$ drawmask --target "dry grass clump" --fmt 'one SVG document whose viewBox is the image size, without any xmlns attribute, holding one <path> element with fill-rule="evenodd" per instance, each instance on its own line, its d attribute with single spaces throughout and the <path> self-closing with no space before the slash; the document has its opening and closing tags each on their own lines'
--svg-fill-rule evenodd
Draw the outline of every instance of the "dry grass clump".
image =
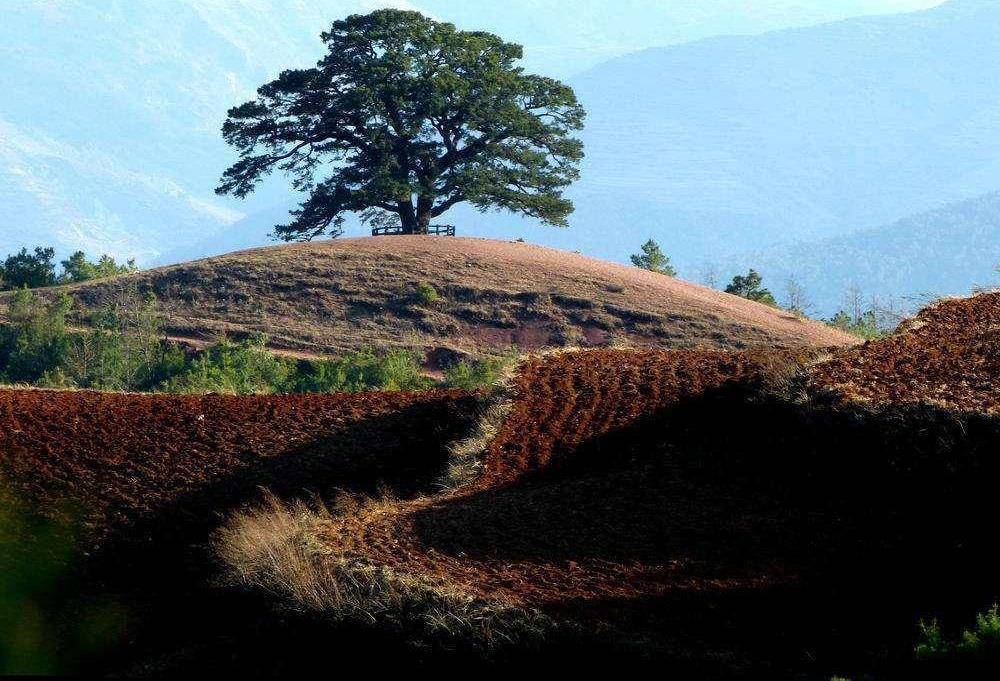
<svg viewBox="0 0 1000 681">
<path fill-rule="evenodd" d="M 489 445 L 497 435 L 512 408 L 515 397 L 514 378 L 520 365 L 524 361 L 523 358 L 505 365 L 499 378 L 481 410 L 481 414 L 469 436 L 459 440 L 450 445 L 445 470 L 438 483 L 442 491 L 451 491 L 473 482 L 479 477 Z"/>
<path fill-rule="evenodd" d="M 338 510 L 332 510 L 320 500 L 284 502 L 269 493 L 259 505 L 236 513 L 214 534 L 213 549 L 224 570 L 224 584 L 260 590 L 275 597 L 283 606 L 296 611 L 321 615 L 335 622 L 376 627 L 399 633 L 423 645 L 448 647 L 465 646 L 484 651 L 514 645 L 520 650 L 538 645 L 555 624 L 539 611 L 520 608 L 498 600 L 475 597 L 458 587 L 424 576 L 404 573 L 337 550 L 321 540 L 324 527 L 336 522 L 364 523 L 367 517 L 394 512 L 392 500 L 342 500 Z"/>
</svg>

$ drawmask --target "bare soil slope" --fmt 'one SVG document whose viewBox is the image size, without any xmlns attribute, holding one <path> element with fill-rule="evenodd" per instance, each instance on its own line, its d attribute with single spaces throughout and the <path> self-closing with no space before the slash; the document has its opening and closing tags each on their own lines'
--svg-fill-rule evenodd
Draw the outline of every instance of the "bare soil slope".
<svg viewBox="0 0 1000 681">
<path fill-rule="evenodd" d="M 848 345 L 854 341 L 847 335 L 788 313 L 672 278 L 552 249 L 525 244 L 478 239 L 403 236 L 338 240 L 262 248 L 148 271 L 140 275 L 141 286 L 161 299 L 168 321 L 168 332 L 175 337 L 209 340 L 224 332 L 238 337 L 255 331 L 268 334 L 276 348 L 331 356 L 364 347 L 402 346 L 470 353 L 503 350 L 514 344 L 523 350 L 571 346 L 596 347 L 619 343 L 660 348 L 703 346 L 720 348 Z M 81 322 L 117 286 L 113 280 L 66 287 L 81 303 L 77 315 Z M 420 282 L 430 283 L 441 297 L 434 303 L 421 302 L 416 293 Z"/>
<path fill-rule="evenodd" d="M 943 300 L 928 307 L 902 325 L 898 331 L 889 337 L 837 352 L 833 359 L 816 367 L 812 380 L 814 387 L 832 389 L 847 397 L 881 403 L 904 403 L 927 402 L 949 408 L 1000 413 L 1000 291 L 966 298 Z"/>
</svg>

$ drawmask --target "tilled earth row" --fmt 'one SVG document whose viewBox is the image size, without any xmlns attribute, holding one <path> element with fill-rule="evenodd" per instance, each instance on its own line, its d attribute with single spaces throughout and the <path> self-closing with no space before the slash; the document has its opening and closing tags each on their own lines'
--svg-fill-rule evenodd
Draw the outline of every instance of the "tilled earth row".
<svg viewBox="0 0 1000 681">
<path fill-rule="evenodd" d="M 144 521 L 162 520 L 165 525 L 202 519 L 207 526 L 228 508 L 253 496 L 261 485 L 275 490 L 322 491 L 367 480 L 397 480 L 413 489 L 438 473 L 445 441 L 460 434 L 474 411 L 473 398 L 456 391 L 258 397 L 150 395 L 28 390 L 0 392 L 0 474 L 9 490 L 38 510 L 71 515 L 82 522 L 93 544 Z"/>
</svg>

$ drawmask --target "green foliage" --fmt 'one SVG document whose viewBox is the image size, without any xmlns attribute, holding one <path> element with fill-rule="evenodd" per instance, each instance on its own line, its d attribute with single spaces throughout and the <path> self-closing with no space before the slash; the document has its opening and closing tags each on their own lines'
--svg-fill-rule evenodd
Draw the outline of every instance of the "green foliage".
<svg viewBox="0 0 1000 681">
<path fill-rule="evenodd" d="M 667 255 L 663 253 L 660 247 L 654 240 L 650 239 L 641 246 L 642 254 L 631 254 L 631 262 L 637 267 L 669 276 L 676 276 L 676 270 L 670 263 L 670 259 Z"/>
<path fill-rule="evenodd" d="M 7 257 L 0 272 L 0 287 L 4 290 L 11 290 L 21 288 L 36 288 L 50 286 L 56 283 L 54 258 L 56 252 L 51 248 L 35 247 L 33 255 L 25 247 L 18 253 Z"/>
<path fill-rule="evenodd" d="M 322 37 L 329 51 L 315 68 L 285 71 L 275 80 L 260 87 L 256 99 L 231 109 L 222 130 L 225 140 L 239 151 L 240 159 L 224 173 L 217 192 L 245 198 L 265 176 L 278 169 L 291 175 L 294 188 L 311 192 L 289 225 L 277 226 L 276 233 L 287 239 L 310 238 L 327 233 L 340 234 L 345 214 L 353 212 L 378 225 L 391 218 L 407 233 L 425 233 L 431 221 L 462 201 L 481 209 L 502 208 L 563 226 L 573 207 L 561 192 L 578 177 L 583 144 L 570 134 L 581 129 L 585 114 L 571 88 L 555 80 L 525 73 L 517 64 L 523 49 L 486 32 L 466 32 L 411 11 L 387 9 L 336 21 Z"/>
<path fill-rule="evenodd" d="M 74 335 L 67 351 L 64 364 L 67 373 L 77 386 L 105 390 L 148 390 L 177 371 L 178 349 L 164 341 L 161 321 L 155 299 L 139 292 L 134 281 L 128 280 L 117 287 L 103 306 L 92 315 L 90 326 L 92 331 Z"/>
<path fill-rule="evenodd" d="M 46 370 L 42 375 L 35 383 L 36 387 L 48 389 L 67 389 L 79 387 L 75 380 L 61 367 L 57 367 Z"/>
<path fill-rule="evenodd" d="M 284 392 L 292 379 L 294 371 L 293 363 L 277 356 L 267 350 L 265 336 L 260 335 L 238 342 L 223 340 L 203 352 L 182 372 L 165 382 L 163 387 L 167 392 L 190 393 L 251 394 L 271 394 Z"/>
<path fill-rule="evenodd" d="M 88 261 L 84 251 L 76 251 L 68 259 L 61 262 L 63 271 L 59 278 L 60 283 L 74 283 L 124 274 L 135 273 L 138 269 L 133 259 L 119 265 L 110 255 L 102 255 L 96 263 Z"/>
<path fill-rule="evenodd" d="M 24 247 L 19 253 L 8 256 L 0 269 L 0 290 L 11 290 L 21 288 L 39 288 L 53 285 L 57 283 L 72 283 L 136 272 L 138 269 L 133 259 L 119 265 L 110 255 L 102 255 L 97 262 L 88 261 L 84 252 L 78 251 L 72 254 L 68 259 L 61 261 L 62 272 L 57 278 L 54 260 L 55 252 L 53 248 L 45 247 L 35 247 L 33 254 Z"/>
<path fill-rule="evenodd" d="M 505 370 L 516 358 L 516 353 L 513 352 L 503 357 L 490 357 L 471 362 L 462 360 L 452 365 L 445 370 L 445 386 L 471 391 L 489 388 L 495 386 L 503 375 Z"/>
<path fill-rule="evenodd" d="M 64 295 L 51 303 L 37 296 L 27 288 L 21 288 L 14 293 L 7 311 L 8 323 L 0 328 L 0 375 L 6 382 L 36 382 L 49 370 L 61 365 L 65 357 L 69 342 L 66 330 L 66 316 L 72 305 L 71 299 Z"/>
<path fill-rule="evenodd" d="M 89 332 L 67 332 L 66 318 L 73 302 L 65 294 L 52 303 L 28 289 L 17 290 L 9 306 L 7 323 L 0 326 L 0 382 L 30 383 L 47 388 L 83 388 L 100 390 L 159 391 L 186 393 L 269 394 L 292 392 L 351 392 L 375 390 L 422 390 L 432 387 L 435 381 L 423 375 L 420 360 L 411 352 L 397 348 L 384 353 L 361 351 L 336 360 L 295 361 L 278 357 L 266 348 L 266 338 L 261 335 L 239 342 L 224 340 L 192 356 L 164 338 L 154 299 L 140 295 L 131 281 L 122 285 L 92 317 Z M 469 381 L 482 383 L 490 380 L 494 365 L 487 363 L 470 370 Z"/>
<path fill-rule="evenodd" d="M 106 649 L 120 641 L 124 633 L 125 613 L 117 603 L 91 596 L 83 600 L 67 587 L 79 554 L 75 539 L 76 530 L 71 522 L 58 522 L 29 511 L 24 503 L 15 499 L 4 488 L 0 479 L 0 675 L 54 675 L 77 672 L 80 660 Z"/>
<path fill-rule="evenodd" d="M 915 657 L 920 660 L 933 660 L 944 659 L 950 654 L 952 646 L 945 640 L 937 620 L 926 621 L 922 620 L 918 623 L 918 642 L 914 649 Z"/>
<path fill-rule="evenodd" d="M 885 333 L 879 325 L 877 315 L 873 310 L 862 313 L 860 317 L 855 317 L 842 310 L 829 320 L 825 320 L 828 325 L 867 340 L 871 340 L 883 337 Z"/>
<path fill-rule="evenodd" d="M 439 300 L 440 296 L 434 287 L 429 283 L 425 282 L 421 282 L 417 285 L 416 294 L 416 298 L 419 303 L 425 305 L 431 305 Z"/>
<path fill-rule="evenodd" d="M 921 621 L 918 625 L 918 641 L 914 649 L 915 657 L 919 660 L 961 660 L 1000 661 L 1000 605 L 994 604 L 990 609 L 977 615 L 974 627 L 963 631 L 958 641 L 949 641 L 942 633 L 937 620 Z"/>
<path fill-rule="evenodd" d="M 325 360 L 308 363 L 295 383 L 294 392 L 356 392 L 376 390 L 402 390 L 411 391 L 427 389 L 434 383 L 421 373 L 421 367 L 413 353 L 395 348 L 381 355 L 369 350 L 351 354 L 336 360 Z"/>
<path fill-rule="evenodd" d="M 762 287 L 762 278 L 760 274 L 751 268 L 746 276 L 739 275 L 735 276 L 730 284 L 726 287 L 725 292 L 774 307 L 778 306 L 773 294 L 767 289 Z"/>
</svg>

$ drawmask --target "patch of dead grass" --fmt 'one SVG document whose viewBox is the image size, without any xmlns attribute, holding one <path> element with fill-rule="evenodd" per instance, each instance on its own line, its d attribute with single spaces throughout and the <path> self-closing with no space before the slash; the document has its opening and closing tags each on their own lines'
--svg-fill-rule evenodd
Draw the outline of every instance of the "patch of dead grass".
<svg viewBox="0 0 1000 681">
<path fill-rule="evenodd" d="M 235 513 L 215 534 L 212 543 L 215 555 L 223 567 L 223 583 L 237 587 L 254 589 L 272 595 L 283 607 L 328 618 L 335 622 L 377 627 L 406 635 L 426 645 L 463 645 L 487 651 L 501 646 L 532 647 L 538 645 L 555 623 L 539 611 L 522 608 L 496 599 L 479 598 L 456 586 L 427 576 L 404 573 L 339 550 L 321 539 L 325 527 L 338 522 L 360 527 L 374 517 L 397 512 L 398 505 L 391 500 L 348 500 L 333 511 L 320 500 L 285 502 L 270 494 L 258 505 Z"/>
</svg>

